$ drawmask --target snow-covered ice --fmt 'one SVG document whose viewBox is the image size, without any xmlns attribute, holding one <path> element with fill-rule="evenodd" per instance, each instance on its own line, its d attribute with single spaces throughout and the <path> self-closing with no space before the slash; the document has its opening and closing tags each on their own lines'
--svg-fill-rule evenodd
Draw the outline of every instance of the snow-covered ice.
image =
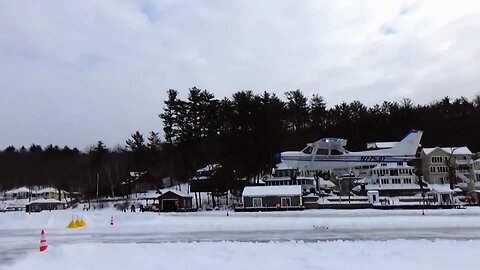
<svg viewBox="0 0 480 270">
<path fill-rule="evenodd" d="M 387 265 L 389 269 L 473 269 L 473 251 L 480 249 L 480 207 L 456 210 L 429 210 L 424 217 L 418 210 L 317 210 L 294 212 L 239 213 L 220 211 L 166 214 L 150 213 L 124 213 L 110 209 L 93 211 L 65 210 L 27 214 L 23 213 L 0 213 L 0 261 L 1 269 L 30 269 L 34 267 L 49 269 L 64 269 L 68 264 L 68 269 L 124 269 L 141 266 L 170 266 L 179 269 L 194 265 L 196 269 L 214 269 L 222 267 L 226 269 L 274 269 L 345 269 L 355 266 L 359 269 L 373 269 Z M 82 216 L 88 227 L 76 229 L 65 229 L 72 217 Z M 37 253 L 41 228 L 45 229 L 49 248 L 46 253 Z M 115 226 L 108 225 L 113 214 L 115 221 Z M 450 254 L 463 254 L 453 258 Z"/>
<path fill-rule="evenodd" d="M 274 243 L 229 242 L 173 243 L 151 244 L 93 244 L 89 243 L 52 246 L 44 253 L 33 253 L 5 268 L 12 270 L 40 269 L 59 270 L 67 269 L 71 270 L 100 269 L 137 269 L 142 268 L 165 269 L 278 269 L 374 269 L 404 270 L 409 269 L 476 269 L 478 263 L 474 259 L 480 247 L 480 241 L 463 241 L 441 240 L 434 241 L 420 240 L 393 240 L 391 241 L 334 241 L 314 243 L 290 242 Z M 452 254 L 462 254 L 456 257 Z"/>
</svg>

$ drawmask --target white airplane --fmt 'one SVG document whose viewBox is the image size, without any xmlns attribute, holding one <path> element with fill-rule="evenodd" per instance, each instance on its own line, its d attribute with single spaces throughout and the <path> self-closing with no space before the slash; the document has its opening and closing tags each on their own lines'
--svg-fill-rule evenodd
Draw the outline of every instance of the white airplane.
<svg viewBox="0 0 480 270">
<path fill-rule="evenodd" d="M 321 171 L 324 178 L 329 178 L 328 170 L 343 169 L 353 168 L 359 166 L 363 166 L 374 165 L 384 163 L 396 163 L 415 159 L 417 150 L 423 133 L 423 131 L 418 131 L 412 130 L 406 137 L 389 149 L 373 150 L 358 152 L 350 152 L 344 149 L 348 140 L 333 138 L 324 138 L 313 143 L 309 143 L 302 151 L 287 151 L 275 156 L 280 160 L 291 168 L 303 171 Z"/>
</svg>

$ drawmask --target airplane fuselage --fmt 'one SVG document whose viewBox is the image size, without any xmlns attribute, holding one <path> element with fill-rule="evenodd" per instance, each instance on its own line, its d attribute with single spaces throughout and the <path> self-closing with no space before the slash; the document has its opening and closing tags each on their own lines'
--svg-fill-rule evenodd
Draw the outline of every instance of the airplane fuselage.
<svg viewBox="0 0 480 270">
<path fill-rule="evenodd" d="M 299 151 L 290 151 L 281 153 L 281 161 L 289 166 L 293 168 L 297 168 L 300 170 L 324 171 L 338 169 L 351 168 L 359 166 L 366 166 L 375 165 L 381 163 L 395 163 L 408 161 L 414 159 L 416 155 L 389 155 L 370 153 L 373 151 L 359 152 L 351 152 L 341 155 L 315 155 L 305 154 Z"/>
<path fill-rule="evenodd" d="M 299 170 L 324 171 L 349 168 L 387 163 L 395 163 L 408 161 L 414 159 L 423 133 L 422 131 L 412 130 L 406 137 L 389 149 L 372 150 L 359 152 L 349 152 L 342 147 L 346 144 L 346 140 L 334 138 L 325 138 L 309 144 L 301 151 L 294 151 L 282 152 L 279 159 L 288 166 Z"/>
</svg>

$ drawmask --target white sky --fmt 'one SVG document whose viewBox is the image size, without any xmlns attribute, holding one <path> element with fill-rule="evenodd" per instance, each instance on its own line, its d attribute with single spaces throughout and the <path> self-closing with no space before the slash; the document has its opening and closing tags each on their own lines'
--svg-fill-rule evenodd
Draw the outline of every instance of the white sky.
<svg viewBox="0 0 480 270">
<path fill-rule="evenodd" d="M 240 90 L 268 91 L 277 93 L 282 98 L 285 91 L 301 89 L 308 97 L 315 93 L 322 95 L 330 106 L 345 101 L 359 100 L 368 106 L 387 100 L 400 100 L 407 96 L 417 103 L 424 104 L 446 96 L 471 98 L 480 93 L 480 38 L 480 1 L 355 1 L 294 1 L 282 0 L 260 1 L 96 1 L 16 1 L 0 1 L 0 149 L 9 145 L 52 144 L 76 146 L 82 149 L 102 139 L 107 145 L 122 144 L 136 130 L 146 133 L 151 130 L 160 131 L 162 127 L 159 117 L 168 88 L 178 89 L 185 98 L 187 89 L 194 86 L 212 91 L 218 99 Z"/>
</svg>

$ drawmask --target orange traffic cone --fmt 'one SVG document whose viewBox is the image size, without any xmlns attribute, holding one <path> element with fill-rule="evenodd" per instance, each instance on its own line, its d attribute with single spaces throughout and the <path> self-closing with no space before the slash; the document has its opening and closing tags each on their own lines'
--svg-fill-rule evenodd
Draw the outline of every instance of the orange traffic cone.
<svg viewBox="0 0 480 270">
<path fill-rule="evenodd" d="M 46 250 L 48 246 L 46 241 L 45 237 L 44 233 L 45 234 L 44 230 L 42 229 L 41 233 L 41 237 L 39 251 L 42 252 Z"/>
<path fill-rule="evenodd" d="M 111 218 L 110 225 L 113 226 L 114 224 L 114 219 L 112 215 Z"/>
</svg>

